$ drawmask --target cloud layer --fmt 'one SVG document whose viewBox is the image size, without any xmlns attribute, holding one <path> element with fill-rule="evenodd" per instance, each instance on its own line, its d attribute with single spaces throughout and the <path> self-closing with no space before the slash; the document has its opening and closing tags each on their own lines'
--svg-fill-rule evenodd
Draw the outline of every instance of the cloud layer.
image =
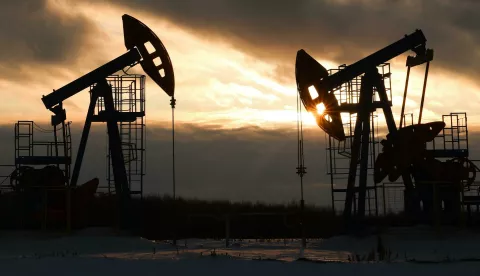
<svg viewBox="0 0 480 276">
<path fill-rule="evenodd" d="M 298 1 L 293 0 L 279 1 L 272 0 L 260 1 L 251 0 L 203 1 L 188 0 L 182 1 L 155 1 L 119 0 L 114 3 L 142 10 L 158 17 L 165 18 L 178 25 L 205 36 L 229 42 L 234 46 L 259 58 L 275 60 L 281 63 L 287 62 L 293 65 L 296 51 L 302 47 L 322 58 L 348 64 L 399 39 L 418 28 L 423 30 L 428 40 L 427 45 L 435 49 L 435 63 L 446 69 L 473 76 L 480 70 L 480 25 L 475 18 L 480 8 L 480 2 L 471 0 L 428 0 L 424 1 L 398 0 L 381 1 L 375 0 L 352 1 L 348 0 L 320 0 Z"/>
<path fill-rule="evenodd" d="M 295 53 L 300 48 L 305 48 L 319 59 L 333 61 L 330 67 L 337 63 L 350 63 L 396 40 L 419 27 L 423 29 L 429 41 L 428 45 L 435 48 L 436 57 L 429 82 L 426 107 L 436 117 L 450 111 L 467 111 L 473 120 L 477 114 L 474 101 L 464 102 L 458 93 L 475 100 L 478 81 L 474 76 L 480 64 L 478 46 L 479 31 L 475 22 L 470 20 L 470 12 L 479 8 L 476 1 L 442 1 L 438 0 L 416 1 L 266 1 L 238 0 L 216 1 L 94 1 L 78 3 L 68 0 L 36 0 L 23 3 L 5 4 L 2 28 L 6 38 L 0 42 L 0 72 L 4 72 L 4 78 L 0 80 L 0 88 L 18 96 L 3 105 L 3 116 L 39 118 L 48 118 L 49 115 L 40 115 L 39 110 L 45 111 L 38 98 L 53 88 L 57 88 L 124 52 L 120 15 L 125 12 L 138 17 L 154 29 L 166 44 L 174 63 L 178 92 L 178 119 L 185 121 L 227 120 L 233 116 L 238 123 L 252 120 L 263 121 L 267 118 L 294 118 L 284 107 L 294 103 L 295 87 L 293 71 Z M 148 81 L 149 108 L 153 107 L 155 119 L 164 119 L 168 114 L 168 99 Z M 89 102 L 85 93 L 68 101 L 70 118 L 81 118 Z M 412 75 L 409 96 L 418 107 L 423 76 L 421 68 Z M 398 59 L 394 71 L 394 95 L 400 96 L 404 83 L 403 60 Z M 30 103 L 31 109 L 17 110 L 18 103 Z M 438 65 L 462 75 L 440 72 Z M 419 112 L 412 106 L 408 112 Z M 394 112 L 398 113 L 399 105 L 395 105 Z M 134 68 L 134 72 L 141 73 L 140 68 Z M 172 22 L 165 25 L 163 19 Z"/>
<path fill-rule="evenodd" d="M 229 130 L 224 130 L 213 127 L 204 127 L 197 125 L 179 125 L 176 129 L 176 176 L 177 194 L 181 196 L 211 199 L 247 200 L 273 202 L 286 202 L 300 199 L 299 177 L 295 174 L 297 165 L 297 156 L 296 131 L 283 129 L 267 130 L 256 127 L 247 127 Z M 147 172 L 145 180 L 145 193 L 172 193 L 172 156 L 171 131 L 167 126 L 149 125 L 147 133 Z M 328 206 L 330 198 L 328 180 L 325 174 L 324 135 L 320 130 L 306 132 L 305 150 L 308 173 L 305 177 L 305 198 L 309 202 Z M 96 124 L 89 139 L 78 183 L 82 183 L 94 177 L 99 177 L 105 184 L 105 128 Z M 0 164 L 13 164 L 13 126 L 1 126 L 0 131 L 0 140 L 4 141 L 0 148 Z M 76 155 L 81 130 L 77 124 L 73 129 L 73 154 Z M 2 175 L 9 173 L 2 168 Z M 53 136 L 44 138 L 52 140 Z"/>
<path fill-rule="evenodd" d="M 67 65 L 72 62 L 76 62 L 80 51 L 88 44 L 91 37 L 96 31 L 96 27 L 84 16 L 71 12 L 67 13 L 59 10 L 52 3 L 56 1 L 40 0 L 30 1 L 7 1 L 3 3 L 0 12 L 0 22 L 2 37 L 0 44 L 0 71 L 3 76 L 16 77 L 25 77 L 20 71 L 29 72 L 34 66 L 45 67 L 51 65 Z"/>
<path fill-rule="evenodd" d="M 280 203 L 300 199 L 299 177 L 295 174 L 297 165 L 297 134 L 295 130 L 281 129 L 265 129 L 257 127 L 245 127 L 228 130 L 189 124 L 178 124 L 176 130 L 176 179 L 177 195 L 191 198 L 259 201 Z M 144 188 L 145 194 L 172 194 L 172 150 L 171 131 L 168 126 L 151 124 L 147 129 L 147 158 L 145 184 Z M 325 206 L 331 205 L 330 188 L 330 179 L 326 172 L 326 159 L 324 135 L 321 130 L 305 130 L 304 154 L 307 173 L 304 177 L 304 192 L 306 203 Z M 93 128 L 88 142 L 80 176 L 79 183 L 83 183 L 94 177 L 101 178 L 101 184 L 105 185 L 106 169 L 106 141 L 104 126 L 96 124 Z M 0 164 L 13 164 L 13 126 L 1 125 L 0 130 L 0 140 L 4 142 L 0 146 Z M 470 131 L 470 151 L 471 159 L 477 159 L 480 154 L 480 146 L 474 142 L 480 139 L 480 132 Z M 77 124 L 73 129 L 73 154 L 76 155 L 81 129 Z M 36 133 L 37 139 L 52 140 L 51 136 L 43 136 Z M 7 175 L 10 169 L 1 167 L 0 175 Z M 344 188 L 345 180 L 338 180 L 339 188 Z M 341 166 L 349 167 L 347 163 Z"/>
</svg>

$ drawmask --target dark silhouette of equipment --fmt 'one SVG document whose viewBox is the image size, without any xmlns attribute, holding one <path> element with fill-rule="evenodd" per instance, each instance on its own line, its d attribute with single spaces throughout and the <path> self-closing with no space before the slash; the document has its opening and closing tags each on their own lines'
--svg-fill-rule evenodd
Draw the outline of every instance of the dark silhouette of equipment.
<svg viewBox="0 0 480 276">
<path fill-rule="evenodd" d="M 19 192 L 23 192 L 27 190 L 32 190 L 41 189 L 48 186 L 55 187 L 63 187 L 65 184 L 65 176 L 63 172 L 59 167 L 50 165 L 43 168 L 39 169 L 29 166 L 22 166 L 17 169 L 11 174 L 10 179 L 10 184 L 13 191 Z"/>
<path fill-rule="evenodd" d="M 45 107 L 53 112 L 52 119 L 52 125 L 57 125 L 66 119 L 66 113 L 62 106 L 62 102 L 89 87 L 93 85 L 94 87 L 91 91 L 90 103 L 83 131 L 72 174 L 71 185 L 76 187 L 85 150 L 90 129 L 92 122 L 106 122 L 107 126 L 110 152 L 116 192 L 120 198 L 121 206 L 124 206 L 130 197 L 129 187 L 119 131 L 117 123 L 133 121 L 139 116 L 145 116 L 134 112 L 120 112 L 116 110 L 111 88 L 105 78 L 127 67 L 132 67 L 139 63 L 147 75 L 170 96 L 174 97 L 174 74 L 172 64 L 166 49 L 160 40 L 145 24 L 126 14 L 122 16 L 124 33 L 124 41 L 128 52 L 122 55 L 59 89 L 41 98 Z M 105 109 L 94 116 L 95 107 L 99 98 L 103 98 Z M 150 45 L 154 48 L 153 52 L 149 52 Z"/>
<path fill-rule="evenodd" d="M 433 60 L 433 50 L 426 48 L 426 39 L 421 30 L 415 32 L 382 49 L 371 55 L 332 74 L 302 49 L 298 51 L 296 59 L 296 77 L 298 93 L 307 111 L 313 114 L 319 127 L 323 129 L 329 136 L 339 141 L 347 139 L 340 113 L 357 113 L 352 143 L 345 202 L 344 215 L 348 220 L 351 216 L 355 195 L 358 191 L 358 207 L 356 211 L 359 218 L 365 216 L 365 205 L 367 185 L 367 175 L 372 113 L 379 107 L 383 110 L 389 133 L 381 143 L 383 148 L 376 158 L 374 168 L 374 182 L 379 183 L 388 176 L 389 181 L 393 182 L 402 177 L 405 188 L 405 210 L 411 213 L 415 213 L 420 210 L 420 201 L 427 213 L 436 208 L 440 201 L 445 202 L 445 210 L 453 212 L 460 206 L 460 192 L 462 187 L 467 187 L 473 183 L 478 169 L 468 158 L 468 152 L 463 150 L 439 150 L 426 148 L 426 144 L 433 141 L 446 126 L 443 121 L 421 124 L 430 61 Z M 410 50 L 415 52 L 416 56 L 408 56 L 406 63 L 407 75 L 399 129 L 397 129 L 391 108 L 392 103 L 388 98 L 383 79 L 389 76 L 379 74 L 377 67 L 393 58 Z M 418 124 L 405 127 L 403 119 L 409 79 L 410 68 L 426 63 L 426 68 Z M 343 84 L 348 83 L 361 76 L 359 99 L 356 103 L 339 103 L 335 93 Z M 360 164 L 359 185 L 355 187 L 358 163 Z M 435 158 L 452 158 L 444 162 Z M 439 193 L 441 200 L 432 200 Z M 313 88 L 318 95 L 312 95 Z M 415 187 L 411 177 L 415 180 Z"/>
<path fill-rule="evenodd" d="M 28 223 L 41 222 L 46 227 L 47 222 L 54 225 L 60 223 L 65 222 L 67 212 L 75 217 L 74 224 L 76 227 L 85 225 L 85 220 L 87 215 L 84 211 L 85 206 L 92 200 L 97 189 L 99 182 L 98 178 L 93 179 L 78 187 L 67 197 L 65 192 L 66 178 L 64 171 L 55 165 L 49 165 L 39 169 L 29 166 L 21 166 L 15 170 L 10 177 L 10 185 L 15 195 L 20 195 L 17 200 L 23 201 L 24 205 L 22 206 L 24 217 Z M 67 219 L 68 227 L 70 227 L 70 222 L 68 217 Z M 67 209 L 71 206 L 71 210 Z"/>
<path fill-rule="evenodd" d="M 62 128 L 50 130 L 39 127 L 34 121 L 18 121 L 15 125 L 15 138 L 14 165 L 4 165 L 4 167 L 14 167 L 13 171 L 8 175 L 0 185 L 1 192 L 0 201 L 4 212 L 0 212 L 3 218 L 14 218 L 12 222 L 16 220 L 20 227 L 38 227 L 40 223 L 43 230 L 48 226 L 60 226 L 65 223 L 68 231 L 72 227 L 84 227 L 88 213 L 85 210 L 85 206 L 89 206 L 89 202 L 93 199 L 99 183 L 97 177 L 73 189 L 69 186 L 71 157 L 71 145 L 70 122 L 66 123 L 62 120 Z M 53 134 L 53 141 L 46 139 L 45 133 Z M 71 219 L 73 213 L 75 219 L 73 225 Z"/>
<path fill-rule="evenodd" d="M 354 194 L 357 189 L 359 193 L 358 204 L 358 216 L 365 216 L 365 205 L 367 174 L 367 166 L 368 144 L 370 129 L 370 115 L 376 108 L 382 108 L 384 113 L 390 136 L 396 137 L 397 129 L 391 108 L 391 104 L 386 93 L 383 81 L 383 76 L 378 73 L 377 66 L 403 53 L 411 50 L 415 52 L 416 56 L 410 56 L 407 60 L 407 66 L 415 66 L 433 60 L 433 50 L 426 48 L 426 39 L 421 30 L 416 30 L 415 32 L 355 63 L 334 74 L 329 75 L 327 70 L 310 56 L 303 49 L 298 51 L 296 61 L 296 72 L 297 88 L 305 108 L 315 116 L 318 125 L 329 135 L 339 140 L 345 140 L 345 134 L 340 113 L 344 112 L 351 113 L 357 113 L 354 138 L 352 147 L 348 183 L 345 204 L 344 215 L 350 218 Z M 335 88 L 363 74 L 361 81 L 361 91 L 358 103 L 354 104 L 339 104 L 334 92 Z M 412 181 L 408 172 L 402 175 L 407 190 L 413 190 Z M 355 188 L 356 175 L 358 162 L 360 165 L 360 176 L 358 189 Z M 309 90 L 312 86 L 318 93 L 318 97 L 312 97 Z M 374 100 L 374 91 L 378 94 L 379 100 Z M 324 112 L 319 112 L 321 107 Z"/>
</svg>

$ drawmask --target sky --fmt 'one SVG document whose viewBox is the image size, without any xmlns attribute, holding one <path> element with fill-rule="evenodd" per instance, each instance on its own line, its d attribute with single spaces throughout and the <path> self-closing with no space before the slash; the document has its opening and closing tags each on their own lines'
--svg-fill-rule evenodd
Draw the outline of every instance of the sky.
<svg viewBox="0 0 480 276">
<path fill-rule="evenodd" d="M 2 163 L 12 163 L 13 124 L 18 120 L 34 120 L 47 129 L 51 113 L 42 104 L 41 97 L 126 52 L 123 41 L 122 15 L 126 13 L 135 17 L 151 28 L 163 42 L 171 58 L 175 74 L 176 119 L 177 193 L 187 197 L 284 202 L 299 199 L 299 180 L 296 174 L 296 88 L 294 70 L 296 52 L 303 48 L 327 68 L 335 68 L 341 64 L 350 64 L 421 28 L 427 39 L 427 47 L 435 49 L 435 58 L 431 63 L 423 115 L 424 121 L 441 120 L 441 114 L 452 112 L 468 112 L 470 131 L 476 131 L 480 123 L 480 115 L 476 104 L 480 101 L 478 71 L 480 65 L 480 25 L 475 18 L 480 8 L 480 2 L 472 0 L 385 0 L 306 0 L 264 1 L 242 0 L 172 1 L 110 0 L 31 0 L 27 1 L 12 1 L 2 4 L 0 20 L 2 39 L 0 43 L 0 88 L 6 96 L 0 103 L 1 133 L 4 138 Z M 146 191 L 150 193 L 171 193 L 171 149 L 169 97 L 151 81 L 146 82 L 148 135 Z M 322 205 L 329 205 L 329 188 L 325 168 L 324 134 L 315 124 L 312 116 L 304 113 L 306 166 L 305 187 L 305 200 Z M 94 127 L 81 177 L 84 181 L 93 176 L 104 177 L 104 160 L 97 156 L 105 152 L 104 125 Z M 74 145 L 77 145 L 88 105 L 88 92 L 84 91 L 63 102 L 69 119 L 73 121 Z M 406 53 L 390 61 L 392 67 L 393 111 L 398 124 L 406 73 Z M 418 115 L 425 66 L 412 69 L 405 112 Z M 130 72 L 142 74 L 141 66 L 136 66 Z"/>
</svg>

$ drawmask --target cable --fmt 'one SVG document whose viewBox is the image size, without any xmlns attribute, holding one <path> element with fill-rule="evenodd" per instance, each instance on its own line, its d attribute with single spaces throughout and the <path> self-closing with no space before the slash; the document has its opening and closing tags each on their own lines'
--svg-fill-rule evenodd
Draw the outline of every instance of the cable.
<svg viewBox="0 0 480 276">
<path fill-rule="evenodd" d="M 125 75 L 132 75 L 127 72 L 133 67 L 139 63 L 140 62 L 135 62 L 137 63 L 134 63 L 127 68 L 125 71 L 124 67 L 122 70 Z"/>
<path fill-rule="evenodd" d="M 300 128 L 299 105 L 299 95 L 297 94 L 296 100 L 297 100 L 296 104 L 297 112 L 297 174 L 300 164 L 300 149 L 299 145 L 300 137 Z"/>
<path fill-rule="evenodd" d="M 42 133 L 46 133 L 49 134 L 53 132 L 50 131 L 46 132 L 48 131 L 43 131 L 39 129 L 34 127 L 35 130 Z"/>
<path fill-rule="evenodd" d="M 126 75 L 130 75 L 132 74 L 128 74 L 128 70 L 131 70 L 129 69 L 133 67 L 131 65 L 125 72 L 125 69 L 122 69 L 123 73 Z"/>
<path fill-rule="evenodd" d="M 174 217 L 176 217 L 176 206 L 175 202 L 176 198 L 175 167 L 175 130 L 174 125 L 175 127 L 174 120 L 174 113 L 176 102 L 176 100 L 172 94 L 172 96 L 170 102 L 170 103 L 172 110 L 172 175 L 173 195 L 173 209 Z M 177 238 L 175 234 L 174 233 L 173 243 L 175 246 L 177 243 Z M 173 224 L 174 230 L 176 230 L 176 222 L 174 218 L 174 222 Z M 176 231 L 173 232 L 175 233 Z"/>
<path fill-rule="evenodd" d="M 56 131 L 62 130 L 63 129 L 63 125 L 62 127 L 55 130 L 48 130 L 41 127 L 34 122 L 32 122 L 34 126 L 35 129 L 40 132 L 47 133 L 52 133 Z"/>
<path fill-rule="evenodd" d="M 172 110 L 172 168 L 173 194 L 173 198 L 175 201 L 176 196 L 175 169 L 175 134 L 174 113 L 176 102 L 176 100 L 173 95 L 170 102 L 170 103 Z"/>
</svg>

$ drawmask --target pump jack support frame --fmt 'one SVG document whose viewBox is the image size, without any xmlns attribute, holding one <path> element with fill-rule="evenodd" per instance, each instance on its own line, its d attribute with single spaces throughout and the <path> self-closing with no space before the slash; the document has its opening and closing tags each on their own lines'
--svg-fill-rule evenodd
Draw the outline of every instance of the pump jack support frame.
<svg viewBox="0 0 480 276">
<path fill-rule="evenodd" d="M 375 111 L 375 106 L 381 106 L 383 110 L 390 135 L 395 136 L 397 129 L 382 77 L 375 67 L 365 73 L 361 80 L 361 90 L 359 102 L 357 106 L 358 112 L 355 126 L 354 139 L 352 145 L 352 150 L 349 171 L 349 176 L 348 180 L 344 212 L 343 214 L 347 219 L 351 217 L 352 213 L 352 207 L 354 198 L 357 166 L 360 161 L 360 169 L 358 194 L 358 204 L 357 217 L 360 219 L 365 216 L 365 208 L 367 181 L 368 154 L 370 134 L 370 114 Z M 413 183 L 410 175 L 407 171 L 402 176 L 408 194 L 413 191 Z M 374 87 L 379 95 L 380 102 L 373 102 L 373 99 Z"/>
<path fill-rule="evenodd" d="M 127 174 L 124 164 L 124 160 L 120 136 L 117 124 L 120 119 L 116 117 L 117 112 L 115 109 L 113 96 L 111 88 L 106 79 L 97 83 L 95 87 L 92 90 L 89 108 L 87 114 L 79 148 L 72 177 L 72 185 L 76 185 L 78 180 L 79 171 L 80 171 L 89 133 L 94 115 L 94 111 L 98 98 L 100 97 L 104 98 L 106 119 L 108 133 L 109 145 L 109 151 L 112 157 L 112 167 L 114 175 L 116 191 L 121 193 L 130 195 Z"/>
<path fill-rule="evenodd" d="M 115 183 L 115 187 L 120 205 L 120 217 L 122 222 L 126 221 L 122 219 L 126 214 L 127 208 L 130 197 L 130 192 L 127 174 L 124 162 L 124 158 L 122 148 L 120 135 L 117 122 L 121 120 L 115 107 L 112 90 L 106 79 L 105 79 L 96 83 L 91 92 L 90 103 L 85 122 L 78 151 L 74 168 L 72 175 L 72 184 L 74 187 L 77 183 L 80 170 L 87 143 L 92 121 L 98 122 L 100 120 L 94 118 L 94 113 L 96 104 L 99 98 L 102 97 L 104 101 L 105 111 L 104 109 L 105 114 L 103 122 L 107 122 L 107 129 L 109 145 L 109 152 L 111 157 Z"/>
</svg>

